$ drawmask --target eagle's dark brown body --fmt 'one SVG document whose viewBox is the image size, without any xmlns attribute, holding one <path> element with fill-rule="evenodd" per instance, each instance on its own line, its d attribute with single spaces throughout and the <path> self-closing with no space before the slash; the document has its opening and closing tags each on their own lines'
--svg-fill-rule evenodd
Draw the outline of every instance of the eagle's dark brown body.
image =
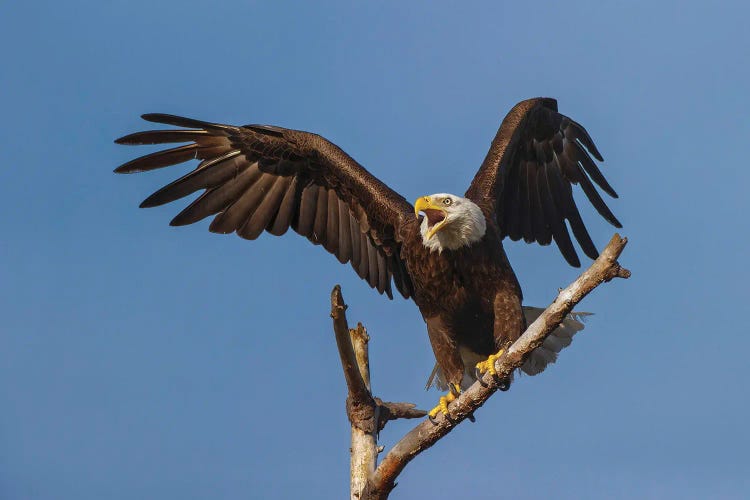
<svg viewBox="0 0 750 500">
<path fill-rule="evenodd" d="M 525 326 L 524 317 L 521 310 L 522 292 L 515 275 L 508 261 L 496 228 L 488 224 L 487 234 L 478 243 L 456 250 L 446 250 L 441 253 L 432 252 L 421 244 L 404 245 L 402 254 L 414 286 L 413 298 L 425 320 L 435 356 L 448 381 L 460 387 L 465 369 L 459 346 L 484 357 L 506 347 L 520 336 Z M 422 238 L 418 231 L 415 238 Z"/>
<path fill-rule="evenodd" d="M 539 98 L 520 102 L 508 113 L 465 197 L 482 210 L 487 227 L 482 239 L 459 249 L 433 252 L 423 244 L 419 221 L 411 204 L 363 168 L 340 148 L 316 134 L 263 125 L 231 126 L 160 114 L 144 115 L 146 120 L 188 128 L 139 132 L 117 140 L 122 144 L 188 144 L 153 153 L 122 165 L 115 172 L 129 173 L 156 169 L 194 159 L 202 162 L 192 171 L 151 195 L 140 206 L 159 206 L 202 190 L 201 194 L 171 221 L 172 226 L 190 224 L 214 215 L 209 230 L 223 234 L 234 232 L 245 239 L 255 239 L 265 231 L 278 236 L 290 228 L 334 254 L 342 263 L 349 262 L 360 277 L 380 292 L 392 297 L 391 284 L 406 298 L 413 298 L 425 318 L 435 357 L 449 382 L 459 385 L 464 370 L 460 347 L 485 356 L 517 339 L 524 327 L 521 290 L 501 244 L 505 236 L 545 245 L 554 240 L 570 264 L 580 265 L 566 226 L 566 220 L 584 252 L 593 259 L 598 253 L 583 224 L 572 196 L 571 184 L 580 184 L 589 200 L 605 219 L 619 227 L 619 223 L 603 202 L 591 180 L 611 196 L 617 196 L 588 154 L 602 160 L 588 133 L 580 125 L 558 112 L 555 99 Z"/>
</svg>

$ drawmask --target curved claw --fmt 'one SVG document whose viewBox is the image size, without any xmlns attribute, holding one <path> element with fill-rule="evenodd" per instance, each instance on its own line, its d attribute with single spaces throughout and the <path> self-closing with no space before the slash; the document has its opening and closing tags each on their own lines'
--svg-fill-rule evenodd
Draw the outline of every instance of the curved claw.
<svg viewBox="0 0 750 500">
<path fill-rule="evenodd" d="M 448 410 L 448 405 L 457 398 L 461 391 L 459 386 L 453 384 L 449 384 L 450 389 L 448 393 L 440 398 L 437 406 L 436 406 L 428 413 L 428 417 L 433 424 L 437 423 L 434 420 L 438 413 L 443 413 L 446 418 L 450 421 L 450 416 Z"/>
<path fill-rule="evenodd" d="M 483 382 L 482 378 L 483 376 L 483 372 L 476 366 L 475 365 L 474 371 L 474 375 L 475 379 L 479 382 L 482 387 L 487 387 L 487 384 Z"/>
<path fill-rule="evenodd" d="M 511 383 L 509 379 L 504 379 L 499 382 L 498 387 L 499 390 L 504 392 L 509 390 L 511 385 Z"/>
</svg>

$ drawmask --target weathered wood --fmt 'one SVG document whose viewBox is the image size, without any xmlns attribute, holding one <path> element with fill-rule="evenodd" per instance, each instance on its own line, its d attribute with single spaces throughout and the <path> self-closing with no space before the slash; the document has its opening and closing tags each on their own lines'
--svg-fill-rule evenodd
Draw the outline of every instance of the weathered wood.
<svg viewBox="0 0 750 500">
<path fill-rule="evenodd" d="M 333 320 L 334 331 L 348 390 L 346 406 L 351 426 L 350 471 L 350 499 L 358 500 L 376 466 L 378 453 L 377 440 L 377 433 L 379 429 L 379 408 L 370 391 L 370 381 L 368 351 L 368 335 L 360 323 L 357 329 L 349 329 L 345 313 L 346 307 L 341 292 L 340 285 L 335 286 L 331 296 L 331 316 Z"/>
</svg>

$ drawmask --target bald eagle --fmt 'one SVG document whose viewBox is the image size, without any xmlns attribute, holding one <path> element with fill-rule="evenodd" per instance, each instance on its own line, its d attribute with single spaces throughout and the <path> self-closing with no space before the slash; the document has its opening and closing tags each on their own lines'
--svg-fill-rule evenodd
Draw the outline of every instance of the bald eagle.
<svg viewBox="0 0 750 500">
<path fill-rule="evenodd" d="M 233 233 L 251 241 L 265 231 L 282 236 L 289 228 L 335 255 L 341 263 L 350 263 L 355 272 L 373 288 L 391 298 L 393 285 L 404 298 L 413 300 L 423 316 L 437 364 L 429 381 L 451 390 L 436 408 L 446 411 L 447 403 L 478 375 L 474 371 L 494 373 L 494 359 L 523 333 L 528 320 L 540 311 L 522 307 L 522 291 L 502 246 L 504 237 L 547 245 L 554 240 L 569 265 L 581 266 L 566 225 L 566 220 L 585 255 L 593 259 L 599 254 L 582 221 L 571 191 L 578 184 L 600 215 L 616 227 L 622 227 L 598 193 L 594 183 L 612 197 L 618 197 L 591 157 L 604 161 L 585 128 L 559 112 L 554 98 L 534 98 L 517 103 L 504 119 L 484 161 L 464 196 L 442 193 L 419 197 L 413 205 L 370 173 L 337 146 L 317 134 L 265 125 L 231 126 L 164 114 L 143 114 L 145 120 L 183 128 L 138 132 L 115 140 L 126 145 L 188 143 L 138 158 L 116 168 L 117 174 L 148 171 L 196 159 L 201 160 L 195 169 L 145 198 L 140 207 L 155 207 L 204 191 L 171 221 L 172 226 L 188 225 L 213 215 L 209 230 L 216 233 Z M 570 317 L 525 363 L 523 370 L 531 374 L 539 373 L 582 325 Z"/>
</svg>

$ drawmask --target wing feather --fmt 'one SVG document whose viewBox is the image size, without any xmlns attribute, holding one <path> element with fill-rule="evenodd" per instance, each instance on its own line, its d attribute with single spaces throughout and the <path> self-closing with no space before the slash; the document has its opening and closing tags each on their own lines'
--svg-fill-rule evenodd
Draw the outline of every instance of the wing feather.
<svg viewBox="0 0 750 500">
<path fill-rule="evenodd" d="M 595 163 L 583 149 L 583 147 L 577 142 L 573 142 L 578 151 L 577 157 L 586 172 L 594 182 L 608 194 L 614 198 L 618 198 L 618 195 L 605 178 Z"/>
<path fill-rule="evenodd" d="M 209 131 L 197 129 L 198 130 L 155 130 L 139 132 L 125 136 L 116 140 L 116 144 L 129 145 L 162 144 L 173 143 L 192 142 L 209 135 Z"/>
<path fill-rule="evenodd" d="M 327 217 L 328 197 L 326 188 L 321 186 L 318 189 L 317 203 L 313 228 L 313 232 L 311 240 L 314 244 L 320 244 L 326 239 Z"/>
<path fill-rule="evenodd" d="M 599 194 L 594 184 L 616 199 L 617 194 L 592 158 L 604 161 L 588 133 L 581 125 L 558 112 L 556 100 L 548 98 L 537 98 L 520 102 L 506 116 L 484 161 L 465 196 L 482 207 L 486 215 L 497 220 L 501 234 L 515 240 L 522 238 L 527 242 L 537 242 L 545 246 L 554 240 L 566 260 L 572 265 L 578 267 L 580 263 L 565 223 L 567 219 L 577 241 L 587 256 L 594 258 L 599 255 L 584 225 L 572 194 L 572 184 L 579 184 L 587 198 L 601 216 L 617 228 L 622 226 Z"/>
<path fill-rule="evenodd" d="M 313 184 L 309 184 L 303 190 L 299 211 L 297 227 L 293 227 L 298 233 L 309 238 L 312 236 L 313 232 L 316 211 L 319 186 Z"/>
<path fill-rule="evenodd" d="M 338 253 L 339 233 L 339 199 L 335 191 L 331 189 L 328 191 L 327 204 L 326 231 L 326 237 L 323 244 L 324 248 L 335 255 Z"/>
<path fill-rule="evenodd" d="M 226 234 L 234 232 L 241 228 L 252 214 L 262 199 L 265 193 L 276 178 L 271 175 L 261 173 L 260 177 L 253 184 L 251 189 L 246 190 L 230 205 L 221 213 L 216 217 L 209 227 L 209 231 L 221 234 Z M 241 233 L 237 234 L 244 237 Z"/>
<path fill-rule="evenodd" d="M 250 166 L 244 159 L 237 158 L 241 153 L 237 151 L 232 151 L 214 158 L 201 162 L 196 169 L 155 192 L 143 201 L 139 207 L 148 208 L 162 205 L 176 200 L 191 194 L 201 189 L 207 189 L 228 182 Z"/>
<path fill-rule="evenodd" d="M 237 199 L 240 195 L 251 187 L 262 175 L 258 169 L 257 164 L 253 164 L 246 168 L 229 182 L 226 182 L 206 191 L 183 210 L 170 222 L 170 225 L 179 226 L 195 223 L 210 215 L 214 215 L 224 210 Z"/>
<path fill-rule="evenodd" d="M 199 146 L 196 144 L 189 144 L 153 153 L 137 158 L 118 167 L 115 171 L 117 173 L 131 173 L 148 171 L 184 162 L 198 157 Z"/>
<path fill-rule="evenodd" d="M 343 200 L 337 199 L 339 216 L 338 227 L 339 234 L 337 258 L 342 263 L 348 262 L 352 257 L 351 219 L 348 208 Z"/>
<path fill-rule="evenodd" d="M 279 206 L 290 182 L 292 178 L 286 177 L 275 177 L 272 185 L 258 206 L 250 217 L 240 229 L 237 233 L 244 238 L 252 240 L 257 238 L 265 230 L 279 210 Z"/>
<path fill-rule="evenodd" d="M 350 217 L 350 229 L 352 248 L 352 256 L 351 261 L 352 267 L 361 278 L 362 276 L 359 272 L 359 263 L 362 258 L 362 252 L 364 251 L 361 246 L 361 241 L 360 228 L 354 217 Z"/>
<path fill-rule="evenodd" d="M 580 262 L 578 258 L 565 224 L 565 215 L 558 201 L 556 201 L 556 195 L 550 182 L 551 172 L 555 168 L 550 165 L 545 165 L 539 178 L 540 195 L 543 201 L 543 208 L 546 220 L 549 221 L 552 236 L 566 260 L 576 266 L 580 266 Z"/>
<path fill-rule="evenodd" d="M 272 224 L 268 231 L 275 236 L 280 236 L 286 233 L 292 222 L 295 212 L 296 205 L 300 202 L 297 200 L 298 192 L 298 181 L 297 177 L 292 177 L 289 183 L 286 191 L 281 201 Z"/>
<path fill-rule="evenodd" d="M 378 284 L 378 257 L 377 252 L 371 250 L 375 249 L 368 246 L 368 260 L 367 279 L 369 283 L 373 288 L 377 288 Z"/>
<path fill-rule="evenodd" d="M 358 263 L 357 272 L 359 276 L 367 281 L 371 284 L 368 278 L 369 274 L 369 264 L 370 260 L 369 253 L 370 253 L 369 242 L 365 233 L 360 233 L 360 258 Z"/>
<path fill-rule="evenodd" d="M 350 262 L 357 273 L 381 293 L 391 295 L 391 280 L 398 279 L 397 287 L 406 298 L 411 295 L 411 281 L 400 258 L 403 235 L 415 231 L 416 221 L 410 204 L 367 171 L 339 148 L 318 135 L 266 125 L 231 126 L 164 114 L 147 114 L 142 117 L 148 121 L 187 128 L 178 130 L 151 130 L 127 135 L 115 141 L 123 145 L 189 143 L 146 155 L 126 163 L 115 170 L 119 173 L 141 172 L 178 164 L 194 159 L 202 160 L 195 169 L 152 194 L 142 204 L 143 208 L 162 205 L 203 190 L 201 194 L 172 220 L 173 225 L 191 224 L 209 216 L 215 216 L 209 227 L 210 232 L 235 233 L 246 239 L 255 239 L 264 231 L 277 235 L 283 234 L 291 227 L 313 243 L 321 245 L 343 263 Z"/>
</svg>

